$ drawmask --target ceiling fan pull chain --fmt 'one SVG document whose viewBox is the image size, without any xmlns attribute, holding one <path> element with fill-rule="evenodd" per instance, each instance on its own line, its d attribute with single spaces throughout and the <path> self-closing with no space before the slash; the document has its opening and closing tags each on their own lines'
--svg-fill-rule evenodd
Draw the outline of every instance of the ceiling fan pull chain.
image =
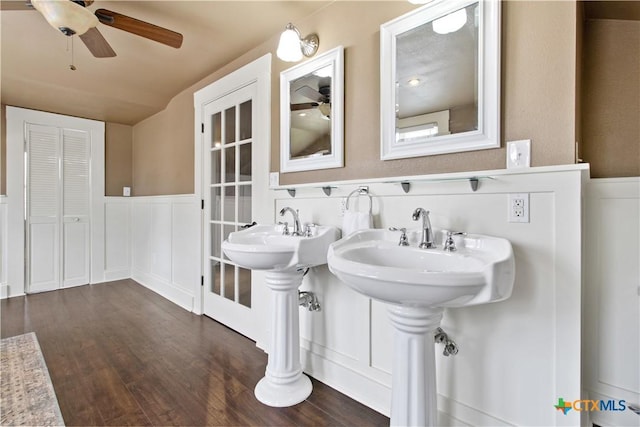
<svg viewBox="0 0 640 427">
<path fill-rule="evenodd" d="M 70 70 L 74 71 L 77 69 L 74 64 L 74 37 L 72 36 L 70 37 L 69 37 L 71 45 L 71 59 Z"/>
</svg>

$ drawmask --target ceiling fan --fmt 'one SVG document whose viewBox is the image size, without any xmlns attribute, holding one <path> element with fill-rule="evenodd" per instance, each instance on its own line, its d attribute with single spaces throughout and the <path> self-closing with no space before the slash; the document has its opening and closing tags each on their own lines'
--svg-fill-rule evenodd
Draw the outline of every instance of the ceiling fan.
<svg viewBox="0 0 640 427">
<path fill-rule="evenodd" d="M 313 102 L 290 104 L 291 111 L 297 111 L 317 108 L 326 119 L 330 118 L 331 108 L 330 100 L 331 98 L 331 87 L 330 83 L 327 84 L 320 81 L 318 85 L 320 87 L 316 90 L 307 85 L 298 88 L 295 92 L 313 101 Z"/>
<path fill-rule="evenodd" d="M 178 49 L 182 45 L 183 37 L 180 33 L 115 12 L 104 9 L 98 9 L 93 13 L 85 7 L 92 4 L 95 0 L 27 0 L 23 5 L 32 7 L 42 14 L 49 24 L 67 36 L 78 35 L 93 55 L 98 58 L 115 57 L 115 52 L 96 27 L 100 23 L 167 45 Z M 2 9 L 18 9 L 17 5 L 7 6 L 12 2 L 2 1 Z"/>
</svg>

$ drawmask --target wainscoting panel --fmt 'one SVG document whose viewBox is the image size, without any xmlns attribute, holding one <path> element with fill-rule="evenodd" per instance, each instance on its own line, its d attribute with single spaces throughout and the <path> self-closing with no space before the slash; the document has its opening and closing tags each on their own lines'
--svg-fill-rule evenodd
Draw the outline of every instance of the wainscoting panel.
<svg viewBox="0 0 640 427">
<path fill-rule="evenodd" d="M 151 254 L 152 258 L 152 262 L 151 273 L 165 282 L 171 283 L 172 279 L 172 228 L 173 224 L 172 219 L 172 207 L 169 201 L 160 201 L 156 200 L 151 206 L 151 232 L 150 239 L 152 250 Z"/>
<path fill-rule="evenodd" d="M 7 250 L 8 246 L 7 241 L 7 228 L 8 224 L 7 217 L 7 209 L 6 196 L 0 195 L 0 299 L 7 298 L 8 294 L 7 275 L 7 267 L 8 263 Z"/>
<path fill-rule="evenodd" d="M 511 298 L 502 302 L 472 307 L 445 310 L 442 326 L 458 344 L 460 351 L 455 357 L 443 357 L 441 345 L 436 347 L 440 424 L 500 425 L 580 425 L 580 414 L 574 411 L 565 415 L 553 406 L 559 397 L 578 399 L 581 391 L 580 366 L 581 338 L 581 205 L 582 185 L 587 173 L 586 166 L 567 166 L 510 171 L 477 172 L 492 179 L 481 179 L 478 191 L 473 192 L 463 174 L 407 178 L 411 183 L 410 193 L 404 194 L 399 179 L 395 182 L 357 181 L 296 186 L 295 198 L 280 189 L 271 191 L 275 222 L 281 219 L 275 215 L 285 205 L 299 210 L 301 221 L 341 227 L 341 205 L 347 195 L 361 185 L 368 185 L 373 198 L 374 227 L 379 228 L 397 227 L 418 228 L 410 216 L 415 208 L 422 207 L 430 211 L 433 228 L 493 235 L 509 239 L 513 245 L 516 261 L 516 282 Z M 389 415 L 393 338 L 385 304 L 372 301 L 351 291 L 323 266 L 310 270 L 301 287 L 316 292 L 323 307 L 319 313 L 300 309 L 304 370 L 329 385 L 385 414 Z M 507 221 L 509 193 L 530 193 L 530 223 L 512 223 Z M 329 197 L 320 188 L 326 185 L 334 187 Z"/>
<path fill-rule="evenodd" d="M 584 384 L 588 398 L 595 400 L 624 400 L 626 405 L 640 406 L 640 303 L 640 178 L 592 179 L 587 186 L 585 215 L 586 221 L 584 244 L 585 261 L 584 324 L 583 334 L 585 367 L 584 372 Z M 638 426 L 640 417 L 627 409 L 626 411 L 599 411 L 590 413 L 590 422 L 600 425 Z"/>
<path fill-rule="evenodd" d="M 131 199 L 123 197 L 105 197 L 105 280 L 108 281 L 123 279 L 131 277 Z"/>
<path fill-rule="evenodd" d="M 199 278 L 200 274 L 200 238 L 198 234 L 200 223 L 200 200 L 193 195 L 142 197 L 132 198 L 131 210 L 133 227 L 132 232 L 132 278 L 173 302 L 190 311 L 197 311 L 194 305 L 196 292 L 200 292 Z"/>
<path fill-rule="evenodd" d="M 172 204 L 172 218 L 174 218 L 172 225 L 172 262 L 171 266 L 172 272 L 172 283 L 187 293 L 199 292 L 200 268 L 200 239 L 198 234 L 200 229 L 200 217 L 199 200 L 187 199 L 177 199 Z"/>
<path fill-rule="evenodd" d="M 151 272 L 152 264 L 152 225 L 151 221 L 152 211 L 152 199 L 143 199 L 139 201 L 135 198 L 132 202 L 132 221 L 133 226 L 132 233 L 132 271 Z"/>
</svg>

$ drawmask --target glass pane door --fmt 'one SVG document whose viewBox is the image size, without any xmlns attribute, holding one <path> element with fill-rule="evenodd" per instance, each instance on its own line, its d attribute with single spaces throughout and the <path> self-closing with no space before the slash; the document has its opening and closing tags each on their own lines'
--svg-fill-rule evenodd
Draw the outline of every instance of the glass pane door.
<svg viewBox="0 0 640 427">
<path fill-rule="evenodd" d="M 243 330 L 247 315 L 252 306 L 251 271 L 234 265 L 222 252 L 221 245 L 231 232 L 237 231 L 244 225 L 252 222 L 252 195 L 253 105 L 252 98 L 254 90 L 252 85 L 232 93 L 212 103 L 205 108 L 205 167 L 204 173 L 207 191 L 205 198 L 205 242 L 204 313 L 238 331 L 247 335 Z"/>
</svg>

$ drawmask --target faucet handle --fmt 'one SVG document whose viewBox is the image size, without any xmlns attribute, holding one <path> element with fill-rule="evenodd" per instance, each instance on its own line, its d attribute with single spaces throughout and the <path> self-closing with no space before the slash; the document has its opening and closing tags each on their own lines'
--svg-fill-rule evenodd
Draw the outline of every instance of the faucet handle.
<svg viewBox="0 0 640 427">
<path fill-rule="evenodd" d="M 443 248 L 444 251 L 453 252 L 457 250 L 455 242 L 453 238 L 453 236 L 466 236 L 467 233 L 463 232 L 446 231 L 446 238 L 444 243 Z"/>
<path fill-rule="evenodd" d="M 409 246 L 408 238 L 407 237 L 406 232 L 406 228 L 403 228 L 389 227 L 390 232 L 391 231 L 399 231 L 401 232 L 400 239 L 398 245 L 401 246 Z"/>
<path fill-rule="evenodd" d="M 317 225 L 313 223 L 308 223 L 306 224 L 305 224 L 303 236 L 306 237 L 313 237 L 314 233 L 314 231 Z"/>
<path fill-rule="evenodd" d="M 282 235 L 290 235 L 289 229 L 288 226 L 288 222 L 278 222 L 277 224 L 283 226 Z"/>
</svg>

